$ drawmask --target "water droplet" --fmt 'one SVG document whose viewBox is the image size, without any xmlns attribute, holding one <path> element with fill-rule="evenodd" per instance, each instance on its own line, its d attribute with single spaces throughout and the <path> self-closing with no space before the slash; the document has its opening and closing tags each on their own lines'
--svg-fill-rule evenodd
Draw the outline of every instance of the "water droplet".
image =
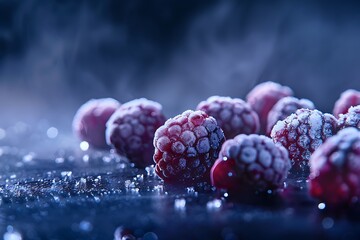
<svg viewBox="0 0 360 240">
<path fill-rule="evenodd" d="M 325 209 L 326 206 L 325 203 L 319 203 L 318 205 L 318 209 L 322 210 Z"/>
<path fill-rule="evenodd" d="M 89 148 L 89 143 L 85 141 L 82 141 L 80 144 L 80 149 L 83 151 L 87 151 Z"/>
<path fill-rule="evenodd" d="M 183 198 L 179 199 L 175 199 L 174 204 L 174 206 L 175 210 L 182 211 L 184 211 L 186 207 L 186 200 Z"/>
<path fill-rule="evenodd" d="M 79 227 L 80 230 L 85 232 L 89 232 L 92 231 L 93 227 L 91 223 L 88 221 L 84 220 L 80 222 Z"/>
<path fill-rule="evenodd" d="M 31 162 L 35 156 L 35 153 L 31 152 L 27 154 L 25 155 L 24 155 L 22 160 L 24 161 L 22 162 L 28 163 L 26 162 Z"/>
<path fill-rule="evenodd" d="M 88 163 L 89 161 L 89 155 L 84 155 L 82 159 L 85 163 Z"/>
<path fill-rule="evenodd" d="M 207 202 L 207 205 L 206 206 L 208 210 L 212 211 L 216 210 L 215 211 L 219 209 L 220 208 L 222 204 L 221 200 L 217 199 L 214 199 L 214 200 Z"/>
<path fill-rule="evenodd" d="M 54 127 L 51 127 L 47 129 L 47 134 L 48 138 L 53 139 L 57 137 L 58 135 L 58 129 Z"/>
<path fill-rule="evenodd" d="M 6 240 L 22 240 L 22 237 L 20 233 L 16 231 L 14 231 L 14 228 L 10 225 L 8 226 L 7 227 L 7 232 L 3 235 L 3 239 Z"/>
<path fill-rule="evenodd" d="M 55 163 L 59 164 L 64 163 L 65 159 L 62 157 L 58 157 L 56 158 L 55 159 Z"/>
</svg>

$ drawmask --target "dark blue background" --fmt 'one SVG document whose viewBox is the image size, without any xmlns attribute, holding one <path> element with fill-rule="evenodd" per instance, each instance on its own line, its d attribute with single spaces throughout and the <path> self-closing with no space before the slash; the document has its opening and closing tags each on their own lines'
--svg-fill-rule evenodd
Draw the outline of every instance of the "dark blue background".
<svg viewBox="0 0 360 240">
<path fill-rule="evenodd" d="M 71 119 L 78 106 L 90 98 L 113 97 L 122 102 L 141 97 L 145 97 L 161 102 L 168 117 L 195 107 L 198 102 L 213 94 L 244 98 L 247 92 L 259 82 L 270 80 L 291 86 L 298 97 L 310 98 L 321 111 L 330 112 L 334 102 L 342 91 L 348 88 L 360 89 L 360 23 L 359 4 L 354 1 L 239 1 L 229 0 L 221 1 L 209 0 L 189 1 L 141 0 L 123 1 L 110 0 L 96 1 L 40 1 L 0 0 L 0 93 L 1 125 L 7 125 L 19 120 L 30 122 L 45 118 L 66 129 L 70 129 Z"/>
</svg>

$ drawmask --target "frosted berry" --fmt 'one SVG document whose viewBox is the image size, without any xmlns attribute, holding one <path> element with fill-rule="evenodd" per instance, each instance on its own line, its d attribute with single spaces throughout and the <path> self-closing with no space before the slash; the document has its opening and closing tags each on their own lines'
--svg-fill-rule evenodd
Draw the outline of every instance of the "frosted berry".
<svg viewBox="0 0 360 240">
<path fill-rule="evenodd" d="M 252 110 L 248 104 L 242 100 L 237 98 L 213 96 L 202 102 L 196 108 L 205 112 L 216 119 L 218 124 L 222 129 L 227 139 L 233 138 L 239 134 L 247 134 L 258 133 L 260 125 L 258 116 L 256 112 Z"/>
<path fill-rule="evenodd" d="M 297 109 L 306 108 L 311 110 L 315 108 L 313 102 L 307 99 L 300 99 L 293 97 L 285 97 L 281 99 L 273 106 L 273 107 L 269 113 L 268 115 L 267 124 L 267 135 L 270 135 L 272 129 L 276 122 L 280 120 L 283 120 L 287 117 L 293 113 L 295 113 Z"/>
<path fill-rule="evenodd" d="M 309 185 L 310 194 L 314 197 L 331 205 L 338 205 L 349 204 L 359 202 L 360 198 L 360 132 L 354 128 L 346 128 L 346 129 L 339 131 L 338 134 L 330 138 L 314 152 L 310 159 L 311 171 Z"/>
<path fill-rule="evenodd" d="M 290 159 L 291 159 L 293 165 L 291 170 L 294 175 L 307 176 L 309 172 L 309 166 L 308 162 L 312 153 L 328 138 L 335 134 L 337 129 L 336 126 L 336 120 L 334 116 L 330 114 L 324 114 L 318 110 L 300 109 L 281 121 L 278 121 L 271 131 L 271 136 L 275 143 L 280 143 L 288 150 Z"/>
<path fill-rule="evenodd" d="M 223 145 L 218 158 L 211 170 L 211 180 L 213 185 L 218 188 L 225 189 L 234 192 L 241 192 L 249 189 L 259 191 L 273 190 L 282 187 L 287 176 L 288 171 L 290 168 L 290 161 L 286 149 L 280 145 L 275 145 L 271 139 L 262 135 L 247 135 L 241 134 L 234 138 L 226 141 Z"/>
<path fill-rule="evenodd" d="M 108 144 L 113 146 L 119 154 L 125 156 L 138 167 L 143 167 L 153 164 L 152 157 L 154 153 L 154 149 L 152 143 L 155 131 L 159 127 L 165 122 L 165 117 L 162 112 L 162 107 L 159 103 L 142 98 L 131 101 L 124 104 L 113 114 L 107 123 L 107 127 L 106 136 Z"/>
<path fill-rule="evenodd" d="M 103 99 L 94 99 L 90 100 L 81 106 L 75 115 L 73 121 L 72 125 L 74 133 L 80 140 L 88 142 L 91 146 L 99 148 L 106 148 L 107 146 L 105 136 L 106 123 L 112 114 L 120 107 L 120 103 L 114 99 L 110 98 L 105 98 Z"/>
<path fill-rule="evenodd" d="M 154 160 L 156 164 L 155 172 L 166 182 L 178 184 L 193 185 L 197 183 L 210 182 L 210 169 L 218 155 L 222 144 L 225 140 L 224 134 L 222 130 L 218 125 L 215 119 L 202 111 L 194 111 L 188 110 L 181 114 L 166 121 L 164 125 L 157 129 L 154 139 L 154 145 L 155 149 Z"/>
<path fill-rule="evenodd" d="M 256 86 L 248 93 L 247 97 L 247 101 L 253 110 L 258 113 L 260 121 L 260 132 L 265 133 L 266 131 L 268 115 L 269 112 L 276 103 L 279 100 L 284 97 L 291 96 L 293 95 L 293 91 L 289 87 L 283 86 L 277 83 L 271 82 L 265 82 Z"/>
<path fill-rule="evenodd" d="M 360 105 L 354 107 L 350 107 L 347 113 L 345 114 L 341 114 L 339 115 L 338 124 L 338 128 L 341 129 L 349 127 L 354 127 L 360 129 Z"/>
<path fill-rule="evenodd" d="M 340 114 L 344 114 L 348 112 L 348 109 L 352 106 L 360 105 L 360 92 L 352 89 L 350 89 L 343 92 L 340 97 L 335 103 L 333 111 L 333 113 L 335 117 L 339 117 Z"/>
</svg>

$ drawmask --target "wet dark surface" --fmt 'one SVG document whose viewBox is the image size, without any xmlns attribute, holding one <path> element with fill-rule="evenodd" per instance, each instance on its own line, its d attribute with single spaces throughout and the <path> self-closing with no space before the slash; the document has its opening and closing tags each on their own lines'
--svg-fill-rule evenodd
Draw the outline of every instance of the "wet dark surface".
<svg viewBox="0 0 360 240">
<path fill-rule="evenodd" d="M 197 190 L 192 188 L 164 186 L 161 180 L 155 176 L 152 168 L 136 169 L 123 159 L 108 151 L 100 151 L 80 149 L 78 142 L 68 133 L 51 134 L 50 126 L 44 123 L 33 129 L 22 122 L 2 131 L 0 145 L 0 194 L 1 198 L 0 215 L 0 234 L 5 240 L 32 239 L 113 239 L 116 228 L 120 226 L 130 229 L 138 239 L 246 239 L 259 238 L 278 239 L 282 238 L 303 239 L 360 239 L 360 220 L 358 208 L 344 212 L 331 211 L 308 196 L 305 182 L 289 180 L 286 189 L 277 193 L 234 198 L 223 193 Z"/>
</svg>

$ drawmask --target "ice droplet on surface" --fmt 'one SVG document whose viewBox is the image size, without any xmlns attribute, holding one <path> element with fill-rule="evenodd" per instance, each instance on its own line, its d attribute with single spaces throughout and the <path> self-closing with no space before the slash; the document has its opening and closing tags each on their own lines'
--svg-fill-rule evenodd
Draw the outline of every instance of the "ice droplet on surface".
<svg viewBox="0 0 360 240">
<path fill-rule="evenodd" d="M 50 127 L 49 129 L 48 127 L 47 134 L 48 138 L 53 139 L 57 137 L 58 135 L 58 129 L 54 127 Z"/>
<path fill-rule="evenodd" d="M 16 231 L 15 232 L 13 228 L 10 224 L 8 227 L 7 225 L 7 232 L 3 235 L 3 239 L 6 240 L 22 240 L 22 237 L 20 233 Z"/>
<path fill-rule="evenodd" d="M 85 141 L 82 141 L 80 144 L 80 149 L 83 151 L 87 151 L 89 148 L 89 143 Z"/>
<path fill-rule="evenodd" d="M 91 223 L 88 221 L 84 220 L 80 222 L 79 225 L 79 229 L 84 232 L 88 232 L 92 231 L 93 227 Z"/>
<path fill-rule="evenodd" d="M 219 199 L 214 199 L 214 200 L 207 202 L 207 206 L 206 204 L 207 210 L 211 211 L 215 211 L 219 209 L 220 209 L 220 208 L 222 205 L 222 201 Z"/>
<path fill-rule="evenodd" d="M 322 210 L 326 208 L 326 207 L 325 203 L 319 203 L 318 205 L 318 209 Z"/>
<path fill-rule="evenodd" d="M 185 210 L 186 206 L 186 200 L 183 198 L 179 198 L 181 199 L 175 199 L 174 204 L 175 211 L 176 210 L 182 211 Z"/>
</svg>

